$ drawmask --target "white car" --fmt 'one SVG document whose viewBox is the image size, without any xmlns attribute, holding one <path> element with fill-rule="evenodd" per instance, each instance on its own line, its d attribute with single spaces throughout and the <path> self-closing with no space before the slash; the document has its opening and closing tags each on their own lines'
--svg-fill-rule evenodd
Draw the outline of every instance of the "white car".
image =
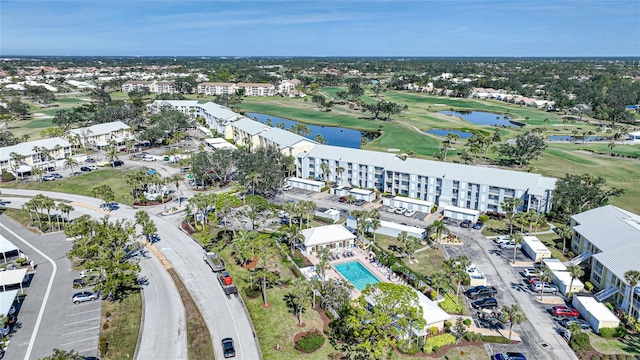
<svg viewBox="0 0 640 360">
<path fill-rule="evenodd" d="M 141 159 L 144 161 L 155 161 L 157 160 L 156 157 L 155 157 L 151 155 L 146 155 Z"/>
<path fill-rule="evenodd" d="M 86 166 L 93 171 L 98 170 L 98 167 L 94 165 L 88 165 L 90 166 Z"/>
<path fill-rule="evenodd" d="M 289 185 L 285 185 L 283 188 L 283 191 L 287 191 L 293 189 L 293 186 Z"/>
<path fill-rule="evenodd" d="M 403 214 L 405 213 L 407 209 L 403 207 L 400 207 L 395 210 L 396 215 L 397 214 Z"/>
<path fill-rule="evenodd" d="M 411 217 L 415 215 L 417 211 L 413 209 L 409 209 L 411 210 L 407 210 L 404 214 L 404 216 Z"/>
<path fill-rule="evenodd" d="M 389 207 L 385 210 L 390 213 L 394 213 L 396 211 L 396 207 L 392 206 Z"/>
</svg>

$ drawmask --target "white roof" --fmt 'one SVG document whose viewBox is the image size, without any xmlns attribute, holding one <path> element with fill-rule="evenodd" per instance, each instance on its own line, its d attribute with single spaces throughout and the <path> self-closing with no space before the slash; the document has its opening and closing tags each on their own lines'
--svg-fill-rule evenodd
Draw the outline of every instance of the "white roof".
<svg viewBox="0 0 640 360">
<path fill-rule="evenodd" d="M 4 237 L 5 236 L 0 235 L 0 254 L 18 250 L 20 249 L 10 241 Z"/>
<path fill-rule="evenodd" d="M 208 139 L 204 139 L 204 140 L 207 144 L 215 149 L 236 149 L 237 147 L 233 144 L 230 143 L 223 139 L 219 138 L 210 138 Z"/>
<path fill-rule="evenodd" d="M 9 270 L 0 272 L 0 287 L 5 286 L 13 285 L 22 283 L 23 280 L 27 272 L 27 268 L 21 268 L 23 269 Z"/>
<path fill-rule="evenodd" d="M 423 234 L 427 231 L 425 230 L 427 229 L 414 226 L 398 224 L 398 223 L 388 221 L 380 220 L 380 227 L 383 228 L 388 228 L 397 230 L 402 231 L 406 231 L 409 235 L 414 234 Z"/>
<path fill-rule="evenodd" d="M 16 298 L 18 291 L 19 290 L 8 290 L 10 291 L 0 292 L 0 315 L 7 315 Z"/>
<path fill-rule="evenodd" d="M 321 181 L 317 181 L 313 180 L 300 178 L 295 177 L 291 177 L 287 179 L 289 180 L 288 181 L 300 182 L 301 183 L 318 186 L 324 186 L 325 183 Z"/>
<path fill-rule="evenodd" d="M 373 191 L 362 189 L 359 189 L 355 188 L 350 190 L 351 194 L 352 193 L 364 195 L 369 195 L 374 192 Z"/>
<path fill-rule="evenodd" d="M 271 128 L 268 126 L 263 124 L 247 118 L 244 118 L 232 123 L 232 127 L 245 132 L 250 135 L 255 135 L 260 133 Z"/>
<path fill-rule="evenodd" d="M 212 132 L 209 128 L 202 126 L 198 126 L 197 128 L 198 130 L 203 132 L 206 133 L 212 133 Z"/>
<path fill-rule="evenodd" d="M 561 282 L 565 285 L 567 286 L 572 283 L 571 282 L 571 278 L 572 280 L 570 273 L 567 271 L 554 270 L 556 271 L 552 271 L 553 274 L 557 280 Z M 572 286 L 575 287 L 584 287 L 584 285 L 579 279 L 575 278 L 573 281 Z"/>
<path fill-rule="evenodd" d="M 53 137 L 55 138 L 50 138 L 21 143 L 14 145 L 6 147 L 0 148 L 0 161 L 10 160 L 10 154 L 13 152 L 25 156 L 29 156 L 35 154 L 33 150 L 34 147 L 44 147 L 50 150 L 56 147 L 57 144 L 64 148 L 70 147 L 70 143 L 67 141 L 59 137 Z"/>
<path fill-rule="evenodd" d="M 582 304 L 586 311 L 596 318 L 599 322 L 608 321 L 619 321 L 618 317 L 612 312 L 608 309 L 604 303 L 599 302 L 594 298 L 590 296 L 575 296 L 578 302 Z"/>
<path fill-rule="evenodd" d="M 545 251 L 549 253 L 550 254 L 551 253 L 549 249 L 535 236 L 524 236 L 523 238 L 528 247 L 536 253 Z"/>
<path fill-rule="evenodd" d="M 342 225 L 327 225 L 324 226 L 306 229 L 301 232 L 305 239 L 304 244 L 307 247 L 338 242 L 338 241 L 351 240 L 355 239 L 355 235 L 354 235 Z"/>
<path fill-rule="evenodd" d="M 118 131 L 123 130 L 130 130 L 131 128 L 123 122 L 119 121 L 113 122 L 98 124 L 87 127 L 80 128 L 74 129 L 69 130 L 69 133 L 82 136 L 83 133 L 87 133 L 89 136 L 94 135 L 94 136 L 108 134 Z"/>
<path fill-rule="evenodd" d="M 476 210 L 470 209 L 454 206 L 446 206 L 443 210 L 448 211 L 459 213 L 467 214 L 476 216 L 479 215 L 480 211 Z"/>
<path fill-rule="evenodd" d="M 195 104 L 208 114 L 218 119 L 230 121 L 230 120 L 234 120 L 242 117 L 242 116 L 223 106 L 212 102 L 208 102 L 204 104 Z"/>
<path fill-rule="evenodd" d="M 567 267 L 558 259 L 555 259 L 547 258 L 542 260 L 543 264 L 547 266 L 550 270 L 555 271 L 566 271 Z"/>
<path fill-rule="evenodd" d="M 412 198 L 397 196 L 393 198 L 393 200 L 398 201 L 414 204 L 428 206 L 433 206 L 434 204 L 433 202 L 422 200 Z"/>
<path fill-rule="evenodd" d="M 432 324 L 435 324 L 442 321 L 446 321 L 451 319 L 451 315 L 450 315 L 439 307 L 436 302 L 430 300 L 427 296 L 416 290 L 412 288 L 418 295 L 418 299 L 423 311 L 423 318 L 425 319 L 427 327 Z"/>
<path fill-rule="evenodd" d="M 270 128 L 267 126 L 260 124 L 268 129 L 259 134 L 259 136 L 272 142 L 278 145 L 279 149 L 283 149 L 294 145 L 301 142 L 306 142 L 315 144 L 316 142 L 294 133 L 289 131 L 278 128 Z"/>
</svg>

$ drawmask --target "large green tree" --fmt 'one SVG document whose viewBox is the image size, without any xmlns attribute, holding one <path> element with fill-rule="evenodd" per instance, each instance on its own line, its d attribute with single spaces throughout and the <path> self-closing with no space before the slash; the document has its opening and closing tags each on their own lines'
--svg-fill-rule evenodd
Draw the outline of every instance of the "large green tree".
<svg viewBox="0 0 640 360">
<path fill-rule="evenodd" d="M 498 148 L 498 151 L 500 155 L 508 159 L 512 163 L 521 166 L 527 165 L 530 161 L 534 160 L 540 156 L 547 146 L 543 137 L 532 132 L 527 132 L 516 137 L 515 144 L 502 143 Z"/>
<path fill-rule="evenodd" d="M 556 188 L 553 193 L 553 201 L 554 209 L 561 217 L 566 217 L 608 204 L 612 197 L 619 197 L 624 193 L 624 189 L 610 188 L 606 188 L 606 179 L 588 174 L 576 175 L 566 174 L 563 178 L 559 179 L 556 184 Z"/>
</svg>

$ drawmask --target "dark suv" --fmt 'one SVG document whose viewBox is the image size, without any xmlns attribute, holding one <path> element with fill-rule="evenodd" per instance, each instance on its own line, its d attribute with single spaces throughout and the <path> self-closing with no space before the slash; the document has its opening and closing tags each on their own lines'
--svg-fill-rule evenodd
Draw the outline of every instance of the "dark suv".
<svg viewBox="0 0 640 360">
<path fill-rule="evenodd" d="M 460 223 L 460 227 L 466 228 L 470 228 L 472 226 L 472 222 L 469 220 L 465 220 Z"/>
<path fill-rule="evenodd" d="M 479 300 L 475 301 L 471 304 L 473 308 L 478 309 L 496 309 L 498 306 L 497 300 L 494 298 L 486 298 Z"/>
<path fill-rule="evenodd" d="M 229 338 L 224 338 L 222 341 L 223 352 L 224 358 L 226 358 L 235 357 L 236 353 L 234 348 L 233 339 Z"/>
<path fill-rule="evenodd" d="M 112 167 L 118 167 L 124 165 L 124 161 L 120 160 L 116 160 L 111 163 Z"/>
</svg>

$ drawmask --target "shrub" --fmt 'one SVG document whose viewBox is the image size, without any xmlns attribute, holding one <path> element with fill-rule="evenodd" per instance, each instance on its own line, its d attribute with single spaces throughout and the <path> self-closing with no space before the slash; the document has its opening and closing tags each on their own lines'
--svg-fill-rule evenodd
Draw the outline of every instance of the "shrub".
<svg viewBox="0 0 640 360">
<path fill-rule="evenodd" d="M 437 348 L 448 345 L 456 343 L 456 339 L 454 335 L 450 334 L 443 334 L 436 336 L 427 338 L 426 342 L 427 344 L 432 346 L 434 352 L 437 352 Z"/>
<path fill-rule="evenodd" d="M 11 173 L 6 171 L 7 170 L 3 170 L 0 177 L 1 181 L 4 182 L 14 181 L 16 177 Z"/>
<path fill-rule="evenodd" d="M 570 342 L 570 347 L 575 351 L 588 351 L 591 347 L 589 340 L 589 336 L 585 333 L 580 332 L 578 333 L 572 334 Z"/>
<path fill-rule="evenodd" d="M 614 328 L 601 328 L 599 331 L 599 333 L 602 337 L 607 338 L 615 337 L 614 336 L 617 330 Z"/>
<path fill-rule="evenodd" d="M 588 281 L 583 285 L 585 285 L 585 289 L 588 291 L 592 291 L 594 289 L 594 285 Z"/>
<path fill-rule="evenodd" d="M 324 345 L 325 339 L 323 335 L 317 330 L 313 330 L 308 332 L 300 339 L 296 342 L 295 347 L 297 350 L 306 353 L 310 353 L 314 352 L 319 349 Z"/>
<path fill-rule="evenodd" d="M 465 324 L 463 325 L 470 326 L 472 321 L 470 320 L 472 319 L 464 319 L 463 323 Z"/>
<path fill-rule="evenodd" d="M 245 288 L 245 292 L 246 296 L 252 299 L 254 299 L 260 296 L 261 294 L 261 290 L 259 286 L 255 285 L 253 286 L 249 286 Z"/>
<path fill-rule="evenodd" d="M 438 293 L 434 290 L 433 290 L 429 292 L 429 297 L 432 301 L 436 301 L 437 299 Z"/>
<path fill-rule="evenodd" d="M 614 305 L 609 302 L 606 302 L 605 305 L 609 310 L 613 311 L 615 310 Z"/>
<path fill-rule="evenodd" d="M 449 296 L 445 296 L 445 300 L 439 303 L 438 305 L 446 312 L 450 314 L 461 314 L 462 312 L 462 305 L 456 302 L 453 298 Z"/>
<path fill-rule="evenodd" d="M 297 266 L 300 267 L 304 267 L 304 259 L 300 256 L 296 256 L 292 257 L 292 259 Z"/>
<path fill-rule="evenodd" d="M 480 222 L 486 223 L 490 218 L 488 215 L 484 214 L 482 215 L 480 215 L 479 218 L 478 218 Z"/>
<path fill-rule="evenodd" d="M 483 339 L 483 338 L 482 334 L 473 332 L 468 332 L 465 336 L 466 339 L 471 342 L 482 341 Z"/>
<path fill-rule="evenodd" d="M 433 351 L 434 353 L 438 353 L 438 352 L 440 348 L 439 346 L 433 346 Z"/>
<path fill-rule="evenodd" d="M 620 325 L 614 330 L 616 330 L 614 336 L 620 338 L 626 337 L 625 336 L 629 333 L 624 325 Z"/>
<path fill-rule="evenodd" d="M 416 344 L 412 342 L 407 340 L 404 340 L 399 342 L 397 348 L 401 353 L 410 355 L 414 355 L 420 352 L 420 347 Z"/>
<path fill-rule="evenodd" d="M 486 335 L 481 335 L 480 333 L 481 337 L 480 341 L 482 341 L 490 343 L 509 344 L 510 342 L 511 341 L 507 338 L 502 336 Z"/>
<path fill-rule="evenodd" d="M 104 337 L 100 337 L 99 342 L 99 351 L 102 356 L 106 356 L 105 355 L 108 351 L 109 344 L 108 343 Z"/>
<path fill-rule="evenodd" d="M 429 328 L 429 332 L 433 335 L 437 335 L 439 331 L 437 327 L 433 326 Z"/>
</svg>

